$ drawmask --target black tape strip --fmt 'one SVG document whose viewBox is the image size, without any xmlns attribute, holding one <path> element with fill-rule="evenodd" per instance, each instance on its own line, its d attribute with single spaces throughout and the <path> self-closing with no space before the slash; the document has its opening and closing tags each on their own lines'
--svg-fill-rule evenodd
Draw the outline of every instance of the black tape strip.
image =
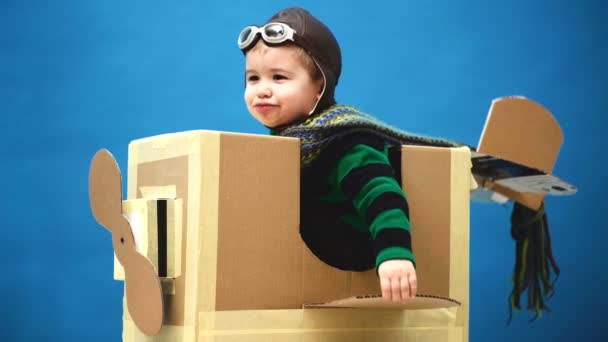
<svg viewBox="0 0 608 342">
<path fill-rule="evenodd" d="M 157 224 L 158 246 L 158 273 L 159 277 L 167 277 L 167 200 L 162 200 L 158 199 L 157 202 Z"/>
<path fill-rule="evenodd" d="M 367 214 L 367 221 L 371 224 L 375 220 L 377 216 L 386 211 L 392 209 L 399 209 L 403 211 L 405 215 L 409 221 L 409 209 L 408 204 L 405 198 L 401 194 L 394 192 L 385 192 L 376 198 L 372 203 L 368 209 Z"/>
<path fill-rule="evenodd" d="M 376 256 L 382 250 L 389 247 L 403 247 L 407 248 L 411 250 L 411 237 L 410 232 L 406 230 L 401 228 L 385 228 L 379 232 L 374 241 L 374 250 Z"/>
<path fill-rule="evenodd" d="M 345 194 L 351 199 L 355 197 L 358 193 L 371 179 L 384 176 L 389 177 L 393 177 L 393 170 L 390 165 L 381 163 L 373 163 L 375 164 L 370 164 L 351 170 L 346 177 L 342 180 L 341 187 Z"/>
</svg>

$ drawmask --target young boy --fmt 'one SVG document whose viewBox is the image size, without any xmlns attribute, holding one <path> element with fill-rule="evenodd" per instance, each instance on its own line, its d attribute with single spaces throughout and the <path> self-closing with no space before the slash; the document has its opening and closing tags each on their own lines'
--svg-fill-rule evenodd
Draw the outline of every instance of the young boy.
<svg viewBox="0 0 608 342">
<path fill-rule="evenodd" d="M 262 27 L 252 26 L 244 28 L 238 39 L 239 47 L 246 56 L 246 85 L 244 97 L 249 112 L 275 135 L 301 138 L 301 236 L 313 253 L 328 264 L 341 269 L 361 271 L 376 267 L 383 295 L 387 300 L 402 301 L 415 296 L 417 289 L 415 258 L 411 249 L 411 230 L 406 197 L 396 179 L 394 170 L 389 160 L 389 147 L 409 143 L 442 146 L 456 146 L 452 142 L 411 135 L 393 128 L 351 107 L 336 104 L 334 93 L 341 70 L 341 50 L 331 31 L 320 21 L 303 8 L 289 8 L 276 13 Z"/>
</svg>

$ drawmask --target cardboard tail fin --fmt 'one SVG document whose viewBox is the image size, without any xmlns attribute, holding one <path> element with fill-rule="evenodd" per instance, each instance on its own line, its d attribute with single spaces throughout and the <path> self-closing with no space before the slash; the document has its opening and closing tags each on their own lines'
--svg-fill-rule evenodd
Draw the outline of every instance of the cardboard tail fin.
<svg viewBox="0 0 608 342">
<path fill-rule="evenodd" d="M 531 167 L 551 175 L 563 139 L 563 133 L 557 121 L 549 111 L 541 105 L 524 97 L 504 97 L 495 99 L 492 103 L 477 151 Z M 507 196 L 515 201 L 511 217 L 511 234 L 516 243 L 513 282 L 513 289 L 509 297 L 510 309 L 509 322 L 513 309 L 520 310 L 520 298 L 527 291 L 528 300 L 526 308 L 534 313 L 536 319 L 544 311 L 551 311 L 545 302 L 553 295 L 553 286 L 559 272 L 559 268 L 552 254 L 547 215 L 544 206 L 544 196 L 540 194 L 515 192 L 499 184 L 493 184 L 492 190 Z M 552 273 L 555 274 L 555 280 L 550 281 Z"/>
</svg>

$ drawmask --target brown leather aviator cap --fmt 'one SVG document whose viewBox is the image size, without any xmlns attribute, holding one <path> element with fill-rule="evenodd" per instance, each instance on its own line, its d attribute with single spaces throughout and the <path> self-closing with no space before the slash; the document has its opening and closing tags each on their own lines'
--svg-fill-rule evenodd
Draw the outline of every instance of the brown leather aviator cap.
<svg viewBox="0 0 608 342">
<path fill-rule="evenodd" d="M 334 97 L 334 93 L 341 71 L 341 51 L 338 42 L 329 28 L 305 9 L 298 7 L 291 7 L 280 11 L 271 17 L 266 23 L 273 22 L 279 22 L 287 24 L 296 31 L 294 38 L 295 44 L 305 49 L 313 58 L 321 69 L 325 79 L 325 90 L 316 108 L 315 112 L 319 112 L 326 109 L 336 103 Z"/>
</svg>

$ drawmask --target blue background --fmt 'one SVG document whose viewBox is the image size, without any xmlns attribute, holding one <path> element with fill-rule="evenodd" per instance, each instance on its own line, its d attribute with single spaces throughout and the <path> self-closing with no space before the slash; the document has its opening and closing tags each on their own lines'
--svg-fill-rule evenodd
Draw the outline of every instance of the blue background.
<svg viewBox="0 0 608 342">
<path fill-rule="evenodd" d="M 0 0 L 0 171 L 3 191 L 0 201 L 0 263 L 5 272 L 0 285 L 0 341 L 52 340 L 56 341 L 85 340 L 114 341 L 120 339 L 122 283 L 112 280 L 112 247 L 109 233 L 95 222 L 90 213 L 87 190 L 88 163 L 97 149 L 104 147 L 113 151 L 122 169 L 126 171 L 128 142 L 135 139 L 169 132 L 204 129 L 267 134 L 266 130 L 249 116 L 242 99 L 244 58 L 234 43 L 242 26 L 261 22 L 280 9 L 297 3 L 290 1 L 34 1 Z M 608 336 L 606 324 L 608 264 L 603 253 L 606 243 L 607 213 L 606 119 L 608 104 L 608 6 L 606 1 L 429 1 L 337 2 L 298 1 L 332 28 L 343 49 L 343 75 L 337 90 L 338 100 L 358 107 L 406 130 L 453 138 L 476 146 L 492 98 L 508 95 L 524 95 L 548 107 L 560 123 L 566 137 L 554 173 L 580 187 L 577 196 L 547 199 L 554 251 L 562 271 L 551 306 L 554 312 L 530 325 L 527 313 L 517 315 L 510 326 L 505 325 L 514 247 L 509 235 L 509 210 L 497 205 L 473 204 L 471 220 L 471 341 L 517 341 L 600 340 Z"/>
</svg>

